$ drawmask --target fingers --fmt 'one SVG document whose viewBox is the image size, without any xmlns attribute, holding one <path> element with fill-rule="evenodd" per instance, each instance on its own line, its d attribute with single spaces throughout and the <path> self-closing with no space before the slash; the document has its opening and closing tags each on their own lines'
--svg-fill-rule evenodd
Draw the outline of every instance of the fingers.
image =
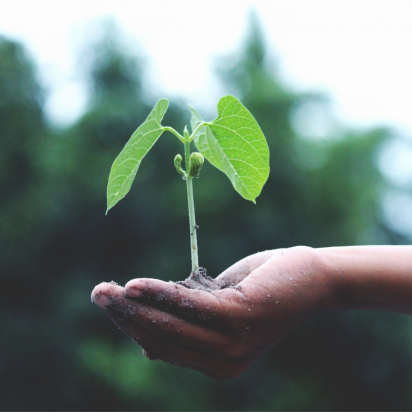
<svg viewBox="0 0 412 412">
<path fill-rule="evenodd" d="M 250 348 L 248 344 L 240 341 L 238 334 L 223 333 L 194 323 L 180 318 L 172 314 L 158 308 L 148 305 L 141 301 L 132 300 L 124 297 L 123 288 L 116 285 L 108 284 L 102 284 L 95 288 L 93 294 L 95 302 L 106 309 L 114 321 L 121 326 L 125 318 L 144 327 L 153 333 L 158 336 L 186 346 L 215 352 L 233 358 L 243 356 L 250 352 Z"/>
<path fill-rule="evenodd" d="M 239 339 L 238 336 L 234 336 L 227 333 L 223 333 L 206 327 L 200 326 L 189 321 L 184 320 L 172 314 L 151 306 L 148 306 L 140 302 L 132 302 L 135 308 L 134 314 L 131 318 L 132 321 L 144 327 L 160 337 L 182 344 L 186 346 L 216 352 L 231 357 L 235 357 L 242 356 L 249 352 L 249 348 L 246 344 L 238 343 Z"/>
<path fill-rule="evenodd" d="M 96 286 L 92 294 L 92 301 L 104 308 L 121 330 L 129 336 L 145 350 L 149 358 L 162 360 L 172 364 L 197 370 L 214 379 L 233 378 L 243 373 L 258 356 L 266 349 L 261 345 L 252 351 L 251 345 L 239 337 L 245 333 L 232 334 L 219 332 L 180 318 L 179 313 L 175 314 L 173 311 L 184 313 L 189 317 L 192 310 L 198 318 L 211 322 L 217 318 L 232 319 L 231 310 L 238 304 L 234 303 L 239 294 L 234 289 L 215 292 L 232 293 L 232 299 L 220 299 L 213 294 L 206 292 L 186 289 L 183 286 L 151 279 L 138 279 L 128 283 L 125 289 L 113 283 L 104 283 Z M 162 306 L 169 308 L 171 314 L 146 303 L 148 302 L 161 303 Z M 127 297 L 128 293 L 139 296 L 143 299 L 132 299 Z M 239 328 L 232 328 L 239 333 Z"/>
<path fill-rule="evenodd" d="M 111 302 L 111 298 L 116 297 L 122 298 L 124 295 L 124 288 L 112 281 L 109 283 L 103 282 L 96 286 L 95 287 L 92 292 L 91 297 L 92 302 L 97 304 L 103 308 L 104 308 Z"/>
<path fill-rule="evenodd" d="M 158 359 L 179 366 L 193 369 L 203 373 L 213 379 L 235 378 L 244 372 L 252 362 L 256 359 L 257 355 L 252 355 L 248 357 L 233 359 L 201 350 L 180 345 L 167 339 L 160 337 L 144 327 L 135 323 L 130 319 L 109 306 L 108 313 L 115 323 L 129 336 L 145 350 L 146 356 L 150 359 Z"/>
<path fill-rule="evenodd" d="M 256 355 L 250 355 L 240 358 L 235 359 L 200 349 L 182 345 L 170 339 L 160 336 L 143 326 L 133 321 L 134 316 L 139 303 L 131 301 L 123 296 L 123 288 L 114 284 L 99 284 L 92 293 L 92 300 L 99 305 L 105 308 L 108 314 L 119 328 L 143 348 L 149 358 L 162 360 L 175 365 L 193 369 L 203 373 L 213 379 L 233 378 L 243 373 L 256 357 Z M 169 314 L 164 315 L 173 316 Z"/>
<path fill-rule="evenodd" d="M 268 251 L 260 252 L 253 255 L 247 257 L 237 262 L 233 265 L 220 274 L 216 279 L 222 284 L 226 286 L 235 285 L 239 283 L 245 278 L 252 272 L 267 261 L 274 253 L 273 249 Z"/>
<path fill-rule="evenodd" d="M 210 324 L 228 326 L 228 320 L 236 311 L 236 306 L 241 304 L 241 296 L 233 289 L 225 289 L 211 293 L 199 290 L 188 289 L 181 285 L 148 278 L 141 278 L 129 281 L 125 286 L 125 296 L 131 298 L 140 298 L 144 301 L 155 306 L 159 306 L 185 319 L 196 319 L 205 325 Z"/>
</svg>

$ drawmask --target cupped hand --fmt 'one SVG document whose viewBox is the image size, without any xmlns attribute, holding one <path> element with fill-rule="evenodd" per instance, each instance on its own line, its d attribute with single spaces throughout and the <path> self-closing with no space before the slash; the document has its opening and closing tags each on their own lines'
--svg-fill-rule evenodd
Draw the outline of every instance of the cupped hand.
<svg viewBox="0 0 412 412">
<path fill-rule="evenodd" d="M 281 249 L 254 254 L 234 264 L 217 278 L 226 288 L 211 292 L 190 289 L 178 284 L 147 278 L 140 278 L 129 281 L 124 288 L 112 283 L 102 283 L 94 288 L 91 299 L 104 309 L 120 328 L 144 349 L 144 354 L 150 359 L 158 359 L 177 365 L 197 370 L 214 379 L 231 378 L 239 376 L 260 356 L 278 341 L 311 316 L 331 306 L 333 286 L 326 275 L 315 249 L 304 247 L 296 247 L 288 249 Z"/>
</svg>

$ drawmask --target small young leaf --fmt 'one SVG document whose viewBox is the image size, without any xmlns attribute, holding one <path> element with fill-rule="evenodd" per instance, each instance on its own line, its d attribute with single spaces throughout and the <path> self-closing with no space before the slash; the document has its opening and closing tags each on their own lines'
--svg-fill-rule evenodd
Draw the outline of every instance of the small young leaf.
<svg viewBox="0 0 412 412">
<path fill-rule="evenodd" d="M 191 105 L 189 103 L 189 105 L 191 112 L 191 126 L 192 132 L 194 131 L 199 124 L 203 122 L 203 120 L 201 117 Z"/>
<path fill-rule="evenodd" d="M 175 156 L 174 161 L 174 165 L 177 171 L 181 176 L 185 178 L 186 176 L 186 174 L 184 170 L 182 169 L 181 164 L 182 160 L 182 156 L 179 154 Z"/>
<path fill-rule="evenodd" d="M 168 99 L 160 99 L 156 104 L 147 118 L 137 129 L 132 135 L 122 151 L 115 160 L 112 166 L 109 178 L 107 190 L 107 209 L 106 213 L 119 201 L 126 196 L 129 191 L 138 169 L 142 160 L 163 132 L 161 121 L 168 107 Z"/>
<path fill-rule="evenodd" d="M 232 183 L 236 191 L 246 199 L 255 202 L 256 198 L 260 193 L 269 175 L 269 149 L 265 138 L 258 124 L 252 115 L 242 104 L 239 100 L 229 94 L 219 100 L 218 107 L 218 117 L 206 126 L 200 128 L 195 137 L 195 144 L 198 149 L 210 163 L 226 174 Z M 197 112 L 191 107 L 192 117 L 191 124 L 192 130 L 203 121 Z"/>
</svg>

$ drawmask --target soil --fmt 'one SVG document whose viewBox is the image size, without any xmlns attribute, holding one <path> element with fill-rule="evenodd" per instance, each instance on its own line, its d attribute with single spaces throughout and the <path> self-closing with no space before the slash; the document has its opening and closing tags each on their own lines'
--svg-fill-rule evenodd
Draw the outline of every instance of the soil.
<svg viewBox="0 0 412 412">
<path fill-rule="evenodd" d="M 224 282 L 214 279 L 207 275 L 205 268 L 199 268 L 199 274 L 192 272 L 188 278 L 183 281 L 174 282 L 189 289 L 195 289 L 210 292 L 223 289 L 230 287 L 236 287 L 232 284 L 227 285 L 227 282 L 223 283 Z"/>
</svg>

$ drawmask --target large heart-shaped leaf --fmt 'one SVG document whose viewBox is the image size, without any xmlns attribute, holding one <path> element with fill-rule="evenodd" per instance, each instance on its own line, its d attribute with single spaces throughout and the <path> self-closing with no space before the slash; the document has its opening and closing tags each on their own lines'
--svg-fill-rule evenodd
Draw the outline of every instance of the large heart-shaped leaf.
<svg viewBox="0 0 412 412">
<path fill-rule="evenodd" d="M 142 160 L 163 132 L 163 128 L 161 124 L 162 119 L 168 107 L 168 99 L 160 99 L 156 104 L 147 118 L 132 135 L 122 151 L 113 163 L 109 177 L 107 192 L 107 209 L 106 213 L 119 201 L 126 196 L 129 191 L 138 169 Z"/>
<path fill-rule="evenodd" d="M 269 176 L 269 149 L 265 138 L 258 124 L 252 115 L 240 101 L 233 96 L 229 95 L 220 99 L 218 106 L 218 117 L 199 129 L 195 136 L 195 144 L 198 149 L 210 163 L 226 174 L 232 183 L 236 191 L 246 199 L 255 202 Z M 203 121 L 199 114 L 191 107 L 192 117 L 191 123 L 192 131 Z"/>
</svg>

